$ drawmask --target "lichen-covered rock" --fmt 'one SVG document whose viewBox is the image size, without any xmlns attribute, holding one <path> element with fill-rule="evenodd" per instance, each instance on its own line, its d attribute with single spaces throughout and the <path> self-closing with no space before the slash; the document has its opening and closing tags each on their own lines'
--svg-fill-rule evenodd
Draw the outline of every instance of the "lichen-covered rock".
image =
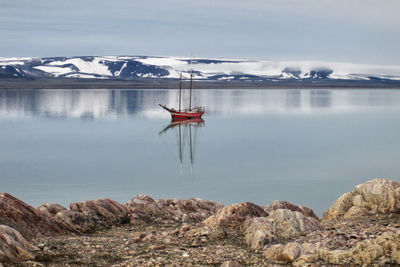
<svg viewBox="0 0 400 267">
<path fill-rule="evenodd" d="M 235 261 L 226 261 L 222 263 L 220 267 L 242 267 L 242 265 Z"/>
<path fill-rule="evenodd" d="M 376 180 L 369 181 L 363 184 L 356 186 L 353 192 L 353 201 L 359 195 L 363 197 L 358 205 L 374 213 L 392 213 L 400 211 L 400 183 L 392 180 L 382 179 L 374 179 Z"/>
<path fill-rule="evenodd" d="M 319 250 L 322 246 L 320 242 L 314 243 L 307 243 L 307 242 L 301 244 L 301 251 L 299 256 L 293 263 L 294 266 L 314 266 L 316 262 L 320 259 L 319 256 Z"/>
<path fill-rule="evenodd" d="M 357 206 L 363 208 L 372 213 L 382 213 L 386 214 L 391 213 L 395 213 L 400 211 L 400 183 L 391 180 L 381 179 L 375 179 L 359 185 L 355 187 L 353 191 L 343 194 L 323 215 L 323 220 L 333 220 L 342 218 L 353 206 Z"/>
<path fill-rule="evenodd" d="M 384 255 L 389 255 L 394 264 L 400 264 L 400 259 L 398 256 L 400 252 L 400 232 L 398 231 L 396 232 L 386 232 L 374 239 L 370 239 L 363 241 L 357 243 L 356 246 L 351 249 L 347 250 L 339 249 L 336 250 L 322 249 L 319 250 L 319 258 L 324 261 L 331 264 L 350 265 L 370 265 L 379 258 Z"/>
<path fill-rule="evenodd" d="M 273 245 L 267 249 L 265 254 L 267 258 L 268 259 L 274 262 L 292 262 L 296 260 L 299 256 L 301 252 L 301 244 L 299 244 L 295 242 L 291 242 L 285 245 L 277 244 L 278 245 Z"/>
<path fill-rule="evenodd" d="M 308 217 L 297 211 L 293 211 L 288 209 L 270 209 L 269 215 L 263 208 L 252 203 L 246 202 L 247 203 L 233 204 L 225 207 L 220 210 L 214 215 L 206 219 L 202 224 L 215 233 L 219 232 L 230 238 L 235 238 L 240 236 L 244 238 L 244 242 L 253 249 L 259 250 L 263 249 L 265 245 L 281 241 L 314 231 L 322 229 L 318 219 L 313 218 L 312 216 Z M 285 205 L 291 204 L 287 202 L 279 202 Z M 224 236 L 222 235 L 214 234 L 214 236 Z M 295 206 L 291 208 L 297 209 Z"/>
<path fill-rule="evenodd" d="M 242 227 L 243 232 L 245 241 L 247 245 L 254 249 L 262 249 L 265 245 L 278 240 L 278 237 L 275 228 L 269 219 L 265 217 L 253 217 L 255 218 L 250 218 L 245 221 Z"/>
<path fill-rule="evenodd" d="M 172 216 L 175 221 L 187 223 L 188 222 L 199 222 L 215 214 L 219 209 L 223 208 L 223 205 L 219 203 L 205 200 L 198 198 L 192 198 L 187 200 L 177 199 L 160 199 L 156 200 L 159 207 L 163 210 L 167 210 Z"/>
<path fill-rule="evenodd" d="M 7 193 L 0 193 L 0 224 L 8 225 L 16 230 L 26 238 L 31 238 L 42 235 L 60 235 L 74 234 L 78 233 L 66 225 L 57 222 L 45 214 L 10 195 Z"/>
<path fill-rule="evenodd" d="M 345 247 L 339 248 L 332 248 L 331 245 L 335 244 L 335 240 L 331 240 L 332 242 L 325 242 L 325 238 L 321 238 L 319 242 L 312 243 L 308 242 L 300 243 L 298 241 L 285 244 L 272 245 L 266 248 L 265 253 L 266 258 L 272 262 L 286 262 L 291 263 L 295 266 L 307 266 L 312 265 L 318 262 L 326 264 L 332 264 L 344 266 L 352 266 L 356 265 L 369 266 L 373 264 L 378 263 L 382 260 L 381 266 L 387 263 L 394 265 L 400 264 L 400 230 L 393 228 L 386 228 L 391 230 L 385 232 L 374 238 L 367 239 L 358 241 L 347 249 Z M 334 236 L 328 238 L 335 239 Z M 339 240 L 336 246 L 340 244 Z"/>
<path fill-rule="evenodd" d="M 287 201 L 275 201 L 270 204 L 264 207 L 264 209 L 268 214 L 275 210 L 280 209 L 287 209 L 293 211 L 297 211 L 308 217 L 311 217 L 317 220 L 319 220 L 318 215 L 317 217 L 313 210 L 307 207 L 303 206 L 298 206 L 291 203 Z"/>
<path fill-rule="evenodd" d="M 107 225 L 120 224 L 129 222 L 129 214 L 127 208 L 119 203 L 113 200 L 107 198 L 103 199 L 91 200 L 82 202 L 70 203 L 70 210 L 73 211 L 80 212 L 84 214 L 95 214 Z"/>
<path fill-rule="evenodd" d="M 161 199 L 155 200 L 146 195 L 137 195 L 129 202 L 126 205 L 129 211 L 131 224 L 135 224 L 169 222 L 167 221 L 178 222 L 199 222 L 214 214 L 224 206 L 216 202 L 208 201 L 197 198 L 193 198 L 185 200 L 179 199 Z"/>
<path fill-rule="evenodd" d="M 272 211 L 268 217 L 256 217 L 247 219 L 244 223 L 242 227 L 243 232 L 246 244 L 250 246 L 253 249 L 262 249 L 265 245 L 285 240 L 321 229 L 319 221 L 311 217 L 308 217 L 299 212 L 286 209 L 278 209 Z"/>
<path fill-rule="evenodd" d="M 176 233 L 177 235 L 182 236 L 186 239 L 189 240 L 194 240 L 203 238 L 208 239 L 209 239 L 212 235 L 214 239 L 219 234 L 215 231 L 219 229 L 213 229 L 209 227 L 203 226 L 199 227 L 194 227 L 187 231 L 180 231 L 183 229 L 179 229 Z M 226 237 L 226 235 L 222 236 L 225 237 Z"/>
<path fill-rule="evenodd" d="M 328 210 L 329 211 L 324 212 L 322 220 L 324 220 L 337 219 L 343 216 L 352 206 L 352 194 L 351 192 L 347 192 L 338 198 Z"/>
<path fill-rule="evenodd" d="M 87 233 L 93 232 L 98 229 L 103 228 L 110 226 L 109 224 L 94 213 L 92 212 L 88 212 L 84 213 L 75 211 L 67 210 L 63 210 L 59 212 L 54 216 L 55 220 L 69 226 L 77 231 Z"/>
<path fill-rule="evenodd" d="M 58 204 L 44 204 L 39 207 L 36 209 L 50 217 L 54 217 L 58 212 L 67 210 L 66 208 Z"/>
<path fill-rule="evenodd" d="M 130 223 L 134 225 L 138 225 L 139 224 L 157 222 L 155 221 L 162 220 L 170 216 L 170 214 L 166 211 L 161 209 L 154 199 L 146 195 L 136 195 L 132 200 L 124 205 L 128 208 L 130 219 Z"/>
<path fill-rule="evenodd" d="M 208 218 L 204 222 L 204 224 L 210 227 L 228 227 L 232 228 L 239 227 L 246 219 L 254 217 L 265 217 L 268 215 L 263 208 L 259 206 L 249 202 L 237 204 L 232 204 L 221 209 L 214 215 Z"/>
<path fill-rule="evenodd" d="M 359 217 L 363 216 L 367 216 L 371 214 L 366 208 L 358 206 L 353 206 L 343 215 L 343 219 L 359 218 Z"/>
<path fill-rule="evenodd" d="M 7 262 L 15 262 L 23 260 L 33 259 L 34 255 L 31 251 L 39 250 L 35 246 L 31 245 L 19 232 L 12 228 L 8 226 L 4 225 L 0 225 L 0 262 L 4 263 Z"/>
<path fill-rule="evenodd" d="M 285 239 L 294 237 L 303 234 L 315 231 L 321 229 L 321 226 L 318 220 L 314 219 L 315 218 L 308 217 L 299 212 L 286 209 L 278 209 L 273 211 L 272 211 L 268 217 L 268 219 L 274 226 L 276 230 L 279 237 Z"/>
<path fill-rule="evenodd" d="M 318 255 L 320 247 L 321 247 L 321 243 L 312 244 L 310 243 L 302 243 L 302 244 L 295 242 L 290 242 L 285 245 L 279 244 L 268 247 L 265 252 L 265 255 L 267 259 L 273 262 L 287 262 L 291 263 L 295 262 L 295 266 L 304 266 L 308 263 L 314 263 L 319 260 L 319 255 Z"/>
<path fill-rule="evenodd" d="M 110 199 L 99 199 L 95 200 L 91 200 L 82 202 L 72 203 L 70 205 L 70 210 L 63 210 L 57 213 L 54 218 L 58 221 L 68 225 L 80 231 L 89 232 L 102 228 L 127 223 L 129 222 L 129 214 L 127 208 L 117 202 Z"/>
</svg>

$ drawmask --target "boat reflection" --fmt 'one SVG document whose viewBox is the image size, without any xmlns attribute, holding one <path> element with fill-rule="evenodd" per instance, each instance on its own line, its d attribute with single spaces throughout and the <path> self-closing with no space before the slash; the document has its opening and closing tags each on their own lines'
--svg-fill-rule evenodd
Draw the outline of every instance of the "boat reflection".
<svg viewBox="0 0 400 267">
<path fill-rule="evenodd" d="M 172 120 L 171 123 L 158 133 L 160 137 L 168 132 L 175 133 L 176 135 L 178 150 L 178 156 L 180 164 L 181 169 L 181 176 L 182 174 L 182 167 L 186 153 L 188 154 L 190 164 L 191 168 L 191 175 L 193 175 L 193 171 L 194 159 L 196 150 L 196 146 L 199 134 L 199 129 L 205 126 L 204 120 L 200 118 L 193 119 L 189 119 L 185 120 L 181 119 L 175 120 L 177 119 Z"/>
</svg>

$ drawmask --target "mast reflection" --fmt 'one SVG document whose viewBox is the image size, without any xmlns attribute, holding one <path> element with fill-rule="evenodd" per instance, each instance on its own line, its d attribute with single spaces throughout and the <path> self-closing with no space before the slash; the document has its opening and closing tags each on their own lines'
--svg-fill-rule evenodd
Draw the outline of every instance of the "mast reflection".
<svg viewBox="0 0 400 267">
<path fill-rule="evenodd" d="M 185 153 L 188 153 L 189 160 L 191 167 L 191 171 L 193 171 L 193 167 L 195 154 L 196 150 L 196 146 L 198 135 L 198 129 L 205 126 L 204 120 L 200 118 L 195 119 L 179 120 L 172 120 L 171 123 L 158 133 L 160 137 L 168 132 L 174 131 L 176 135 L 177 139 L 178 151 L 178 156 L 181 168 L 184 162 Z M 189 146 L 186 148 L 187 144 Z"/>
</svg>

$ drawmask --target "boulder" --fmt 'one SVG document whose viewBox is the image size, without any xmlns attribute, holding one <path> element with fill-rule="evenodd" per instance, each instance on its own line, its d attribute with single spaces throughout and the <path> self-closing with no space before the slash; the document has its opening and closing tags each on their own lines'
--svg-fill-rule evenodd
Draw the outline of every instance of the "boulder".
<svg viewBox="0 0 400 267">
<path fill-rule="evenodd" d="M 4 263 L 7 262 L 16 262 L 24 260 L 33 259 L 35 255 L 31 252 L 39 249 L 32 245 L 19 233 L 19 232 L 12 228 L 8 226 L 4 225 L 0 225 L 0 262 Z"/>
<path fill-rule="evenodd" d="M 250 218 L 245 221 L 242 228 L 246 244 L 253 249 L 263 249 L 264 246 L 270 243 L 277 241 L 278 237 L 275 228 L 269 219 L 265 217 L 253 217 L 255 218 Z"/>
<path fill-rule="evenodd" d="M 311 217 L 308 217 L 299 212 L 286 209 L 279 209 L 272 211 L 268 217 L 268 219 L 272 224 L 275 228 L 278 236 L 282 239 L 286 239 L 295 237 L 299 235 L 309 233 L 317 230 L 321 230 L 322 228 L 318 220 Z"/>
<path fill-rule="evenodd" d="M 293 264 L 295 266 L 315 266 L 315 263 L 320 259 L 319 254 L 319 250 L 322 246 L 321 242 L 316 242 L 318 243 L 302 243 L 301 246 L 301 250 L 300 254 L 297 258 Z"/>
<path fill-rule="evenodd" d="M 393 228 L 393 230 L 385 232 L 375 238 L 358 241 L 355 245 L 348 249 L 331 249 L 327 247 L 323 247 L 320 242 L 312 243 L 304 243 L 290 242 L 284 245 L 282 244 L 273 245 L 266 248 L 265 255 L 268 260 L 274 262 L 281 262 L 290 263 L 294 266 L 313 266 L 319 261 L 325 264 L 330 264 L 344 266 L 369 266 L 374 264 L 383 265 L 390 263 L 393 265 L 400 265 L 400 230 Z"/>
<path fill-rule="evenodd" d="M 205 200 L 198 198 L 192 198 L 187 200 L 173 199 L 160 199 L 156 201 L 159 207 L 163 210 L 167 210 L 172 216 L 175 221 L 184 222 L 184 223 L 193 222 L 200 222 L 213 215 L 224 206 L 219 203 Z"/>
<path fill-rule="evenodd" d="M 333 220 L 343 218 L 348 211 L 354 206 L 362 208 L 357 210 L 358 212 L 364 209 L 373 214 L 378 213 L 388 214 L 389 213 L 398 213 L 400 210 L 400 183 L 390 180 L 378 178 L 378 179 L 371 180 L 363 184 L 356 186 L 353 191 L 344 194 L 336 200 L 332 206 L 323 214 L 323 220 Z M 351 213 L 355 213 L 353 209 Z M 350 217 L 350 214 L 346 217 Z"/>
<path fill-rule="evenodd" d="M 292 263 L 296 266 L 306 266 L 307 264 L 314 263 L 320 259 L 318 254 L 321 247 L 321 243 L 312 244 L 310 243 L 304 243 L 290 242 L 284 245 L 282 244 L 273 245 L 269 247 L 265 250 L 265 255 L 267 259 L 273 262 L 279 262 Z"/>
<path fill-rule="evenodd" d="M 207 228 L 210 235 L 221 238 L 244 238 L 245 243 L 253 249 L 258 250 L 262 250 L 266 245 L 282 241 L 321 229 L 321 226 L 318 219 L 313 218 L 313 216 L 307 217 L 300 212 L 287 209 L 272 209 L 278 205 L 271 206 L 268 210 L 271 213 L 269 214 L 261 207 L 249 202 L 229 205 L 219 210 L 215 215 L 211 216 L 202 222 L 203 228 Z M 286 206 L 292 205 L 287 202 L 278 202 Z M 200 230 L 194 230 L 189 232 L 192 235 Z M 296 210 L 301 208 L 290 206 L 291 208 Z"/>
<path fill-rule="evenodd" d="M 266 253 L 265 251 L 266 258 L 273 262 L 292 262 L 296 260 L 300 255 L 301 251 L 301 244 L 295 242 L 291 242 L 283 246 L 282 244 L 272 245 L 271 247 L 267 248 Z"/>
<path fill-rule="evenodd" d="M 367 216 L 371 214 L 366 208 L 358 206 L 353 206 L 343 215 L 343 219 L 347 219 L 358 218 L 363 216 Z"/>
<path fill-rule="evenodd" d="M 192 222 L 199 222 L 214 214 L 224 206 L 219 203 L 204 200 L 197 198 L 193 198 L 185 200 L 173 199 L 163 199 L 155 200 L 146 195 L 138 195 L 125 205 L 129 211 L 131 224 L 155 223 L 154 222 L 160 223 L 165 222 L 181 222 L 185 223 Z"/>
<path fill-rule="evenodd" d="M 284 240 L 296 237 L 300 235 L 309 233 L 321 229 L 321 226 L 318 220 L 311 217 L 308 217 L 299 212 L 286 209 L 278 209 L 272 211 L 268 217 L 255 217 L 247 219 L 244 223 L 242 227 L 243 232 L 246 244 L 250 246 L 253 249 L 262 249 L 267 245 L 276 242 L 284 241 Z"/>
<path fill-rule="evenodd" d="M 244 221 L 249 218 L 256 217 L 264 217 L 268 215 L 263 208 L 259 206 L 249 202 L 237 204 L 232 204 L 221 209 L 214 215 L 204 220 L 204 224 L 211 228 L 220 227 L 224 227 L 235 228 L 241 226 Z"/>
<path fill-rule="evenodd" d="M 78 234 L 75 230 L 61 223 L 57 222 L 45 214 L 10 195 L 7 193 L 0 193 L 0 224 L 7 225 L 13 228 L 23 235 L 26 238 L 33 238 L 39 235 L 44 235 L 48 236 L 53 235 L 57 235 Z"/>
<path fill-rule="evenodd" d="M 54 217 L 58 212 L 63 211 L 64 211 L 68 210 L 64 207 L 58 204 L 44 204 L 39 207 L 36 209 L 50 217 Z"/>
<path fill-rule="evenodd" d="M 160 208 L 154 199 L 146 195 L 136 195 L 132 200 L 125 204 L 128 210 L 130 218 L 130 224 L 136 225 L 146 223 L 156 222 L 158 220 L 162 220 L 170 216 L 168 212 Z"/>
<path fill-rule="evenodd" d="M 220 267 L 242 267 L 242 265 L 235 261 L 226 261 L 222 263 Z"/>
<path fill-rule="evenodd" d="M 293 211 L 297 211 L 308 217 L 315 218 L 313 219 L 319 220 L 318 216 L 316 216 L 312 209 L 309 208 L 304 206 L 298 206 L 291 203 L 287 201 L 275 201 L 270 204 L 264 207 L 264 212 L 265 210 L 268 214 L 275 210 L 280 209 L 287 209 Z"/>
<path fill-rule="evenodd" d="M 348 250 L 339 250 L 319 249 L 319 255 L 320 259 L 330 264 L 351 265 L 360 265 L 369 266 L 384 255 L 389 256 L 393 264 L 400 265 L 400 232 L 397 228 L 396 231 L 389 231 L 385 232 L 373 239 L 370 239 L 358 242 L 354 247 Z"/>
<path fill-rule="evenodd" d="M 54 219 L 59 222 L 69 226 L 77 231 L 85 233 L 89 233 L 93 232 L 98 229 L 108 227 L 106 226 L 111 226 L 93 212 L 87 212 L 85 213 L 68 210 L 63 210 L 54 215 Z"/>
<path fill-rule="evenodd" d="M 129 222 L 129 214 L 128 209 L 124 206 L 113 200 L 107 198 L 103 199 L 91 200 L 82 202 L 70 203 L 70 211 L 61 211 L 57 213 L 55 217 L 59 221 L 65 222 L 69 225 L 76 225 L 76 228 L 84 229 L 85 232 L 94 230 L 100 228 L 123 224 Z"/>
</svg>

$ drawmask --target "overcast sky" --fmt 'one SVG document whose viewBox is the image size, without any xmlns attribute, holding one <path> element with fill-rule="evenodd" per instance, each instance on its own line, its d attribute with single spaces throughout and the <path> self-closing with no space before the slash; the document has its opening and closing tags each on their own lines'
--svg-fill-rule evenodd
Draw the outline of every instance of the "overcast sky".
<svg viewBox="0 0 400 267">
<path fill-rule="evenodd" d="M 0 0 L 0 57 L 21 56 L 43 57 L 48 56 L 111 55 L 135 55 L 188 56 L 192 53 L 197 57 L 221 57 L 287 60 L 314 60 L 400 65 L 400 0 L 205 0 L 78 0 L 7 0 Z"/>
</svg>

